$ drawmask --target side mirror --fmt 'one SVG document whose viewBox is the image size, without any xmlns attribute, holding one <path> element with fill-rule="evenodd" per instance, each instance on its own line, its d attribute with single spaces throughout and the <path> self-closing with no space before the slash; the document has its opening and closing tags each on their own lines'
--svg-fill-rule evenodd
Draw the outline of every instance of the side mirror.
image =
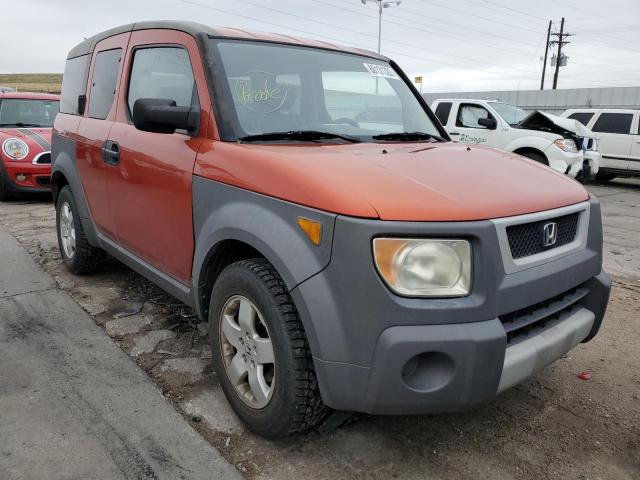
<svg viewBox="0 0 640 480">
<path fill-rule="evenodd" d="M 479 119 L 478 120 L 478 124 L 487 128 L 488 129 L 492 130 L 497 128 L 497 121 L 493 118 L 481 118 Z"/>
<path fill-rule="evenodd" d="M 144 131 L 169 134 L 174 133 L 176 129 L 183 129 L 193 134 L 197 129 L 199 117 L 199 110 L 188 106 L 177 106 L 175 100 L 165 99 L 142 98 L 137 100 L 134 104 L 132 114 L 134 126 L 138 129 Z"/>
</svg>

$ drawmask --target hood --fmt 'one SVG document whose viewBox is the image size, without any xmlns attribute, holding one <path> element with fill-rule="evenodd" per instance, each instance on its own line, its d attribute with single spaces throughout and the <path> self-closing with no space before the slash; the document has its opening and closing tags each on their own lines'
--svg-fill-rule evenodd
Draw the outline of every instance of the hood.
<svg viewBox="0 0 640 480">
<path fill-rule="evenodd" d="M 583 125 L 583 124 L 576 120 L 561 117 L 536 110 L 523 119 L 516 128 L 545 131 L 558 134 L 566 138 L 575 135 L 582 137 L 594 138 L 594 133 Z"/>
<path fill-rule="evenodd" d="M 28 146 L 29 152 L 26 158 L 20 161 L 31 161 L 33 157 L 43 152 L 51 150 L 51 144 L 52 128 L 24 128 L 17 127 L 13 128 L 0 128 L 0 152 L 2 152 L 1 146 L 4 141 L 10 138 L 17 138 L 25 142 Z M 0 154 L 4 156 L 4 152 Z"/>
<path fill-rule="evenodd" d="M 575 204 L 588 199 L 588 194 L 580 184 L 542 165 L 521 156 L 490 148 L 452 143 L 319 145 L 265 145 L 214 142 L 198 156 L 195 174 L 294 203 L 349 216 L 404 221 L 454 221 L 479 220 L 524 214 Z"/>
</svg>

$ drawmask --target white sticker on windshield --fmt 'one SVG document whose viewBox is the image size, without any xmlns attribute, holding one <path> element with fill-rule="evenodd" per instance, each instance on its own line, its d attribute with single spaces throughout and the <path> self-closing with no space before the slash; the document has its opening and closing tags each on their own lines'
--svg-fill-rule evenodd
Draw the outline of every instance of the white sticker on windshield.
<svg viewBox="0 0 640 480">
<path fill-rule="evenodd" d="M 362 63 L 372 76 L 388 78 L 393 79 L 399 79 L 399 77 L 395 71 L 389 66 L 374 64 L 366 63 Z"/>
</svg>

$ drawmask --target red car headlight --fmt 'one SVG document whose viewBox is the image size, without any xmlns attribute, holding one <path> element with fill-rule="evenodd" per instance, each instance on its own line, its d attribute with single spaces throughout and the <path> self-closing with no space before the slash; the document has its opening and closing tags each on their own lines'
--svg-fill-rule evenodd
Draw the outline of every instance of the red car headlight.
<svg viewBox="0 0 640 480">
<path fill-rule="evenodd" d="M 17 138 L 9 138 L 2 143 L 2 149 L 5 155 L 9 158 L 13 160 L 21 160 L 27 157 L 29 150 L 28 145 L 23 141 Z"/>
</svg>

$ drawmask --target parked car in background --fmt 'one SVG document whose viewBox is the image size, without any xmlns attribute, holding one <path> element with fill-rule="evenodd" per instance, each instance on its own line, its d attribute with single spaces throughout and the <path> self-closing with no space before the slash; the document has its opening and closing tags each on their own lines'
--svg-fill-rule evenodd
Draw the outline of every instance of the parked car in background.
<svg viewBox="0 0 640 480">
<path fill-rule="evenodd" d="M 586 109 L 571 109 L 564 112 L 561 116 L 578 121 L 593 131 L 596 136 L 602 158 L 600 169 L 596 179 L 608 181 L 618 177 L 640 177 L 640 110 L 614 109 Z"/>
<path fill-rule="evenodd" d="M 94 271 L 106 251 L 192 307 L 209 326 L 213 363 L 221 386 L 234 411 L 254 431 L 270 439 L 309 429 L 325 419 L 332 409 L 380 414 L 414 414 L 468 409 L 519 383 L 598 333 L 607 304 L 611 281 L 602 269 L 602 228 L 599 201 L 576 182 L 512 153 L 454 143 L 395 62 L 372 52 L 276 34 L 265 34 L 179 22 L 144 22 L 119 27 L 85 40 L 69 52 L 64 74 L 61 110 L 54 123 L 52 180 L 58 239 L 63 262 L 75 274 Z"/>
<path fill-rule="evenodd" d="M 594 135 L 578 122 L 571 122 L 556 116 L 537 111 L 529 113 L 515 106 L 503 102 L 473 99 L 438 99 L 433 102 L 432 108 L 452 139 L 463 143 L 480 144 L 498 148 L 519 154 L 549 166 L 555 170 L 570 176 L 587 178 L 598 171 L 600 156 L 593 140 Z"/>
<path fill-rule="evenodd" d="M 54 120 L 59 110 L 59 96 L 50 94 L 9 92 L 0 94 L 0 200 L 5 200 L 16 193 L 50 192 L 51 160 L 51 131 Z"/>
</svg>

